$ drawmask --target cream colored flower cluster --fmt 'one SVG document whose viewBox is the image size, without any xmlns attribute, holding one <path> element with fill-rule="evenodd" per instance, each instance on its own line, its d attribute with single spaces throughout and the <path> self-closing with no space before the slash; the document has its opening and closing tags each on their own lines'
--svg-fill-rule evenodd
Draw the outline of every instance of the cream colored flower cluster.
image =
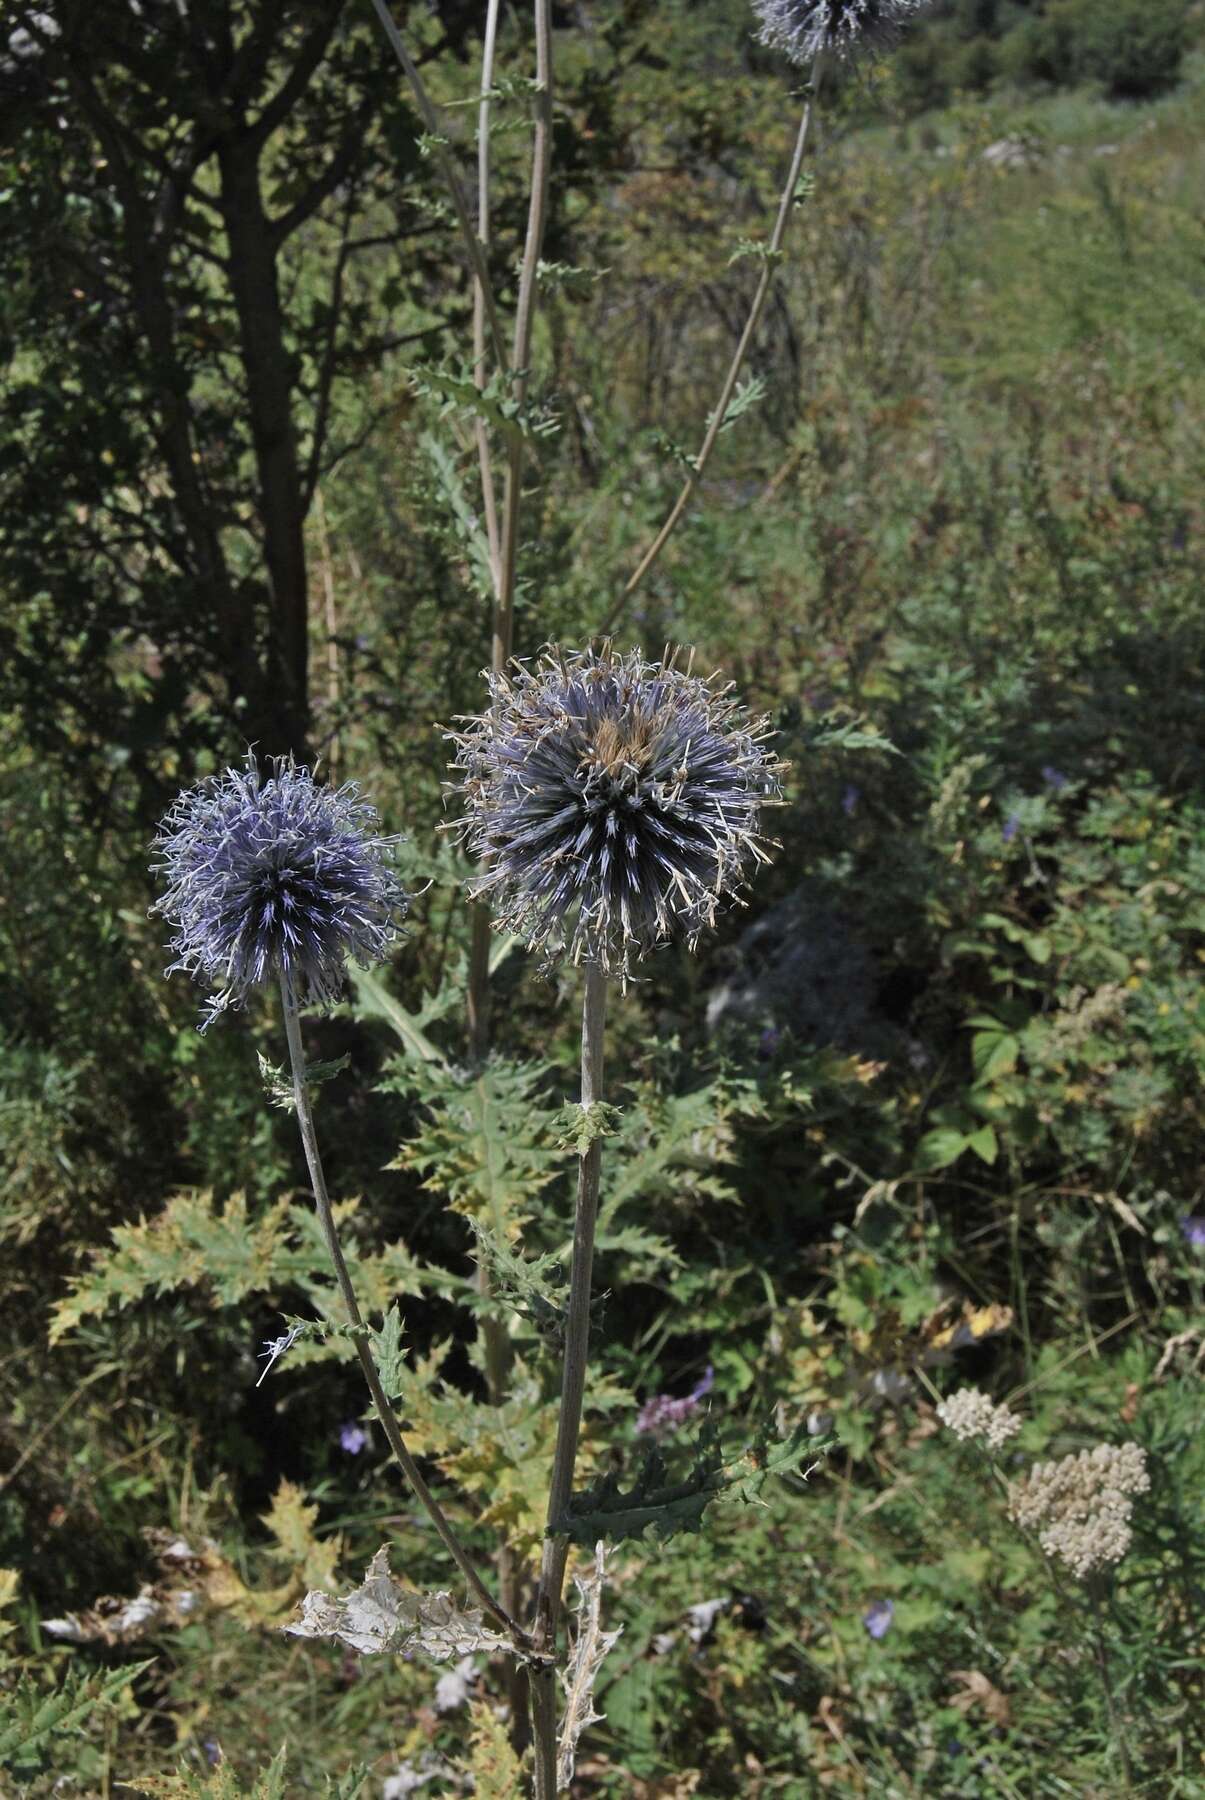
<svg viewBox="0 0 1205 1800">
<path fill-rule="evenodd" d="M 1060 1558 L 1079 1578 L 1120 1561 L 1130 1547 L 1133 1497 L 1150 1489 L 1144 1451 L 1133 1443 L 1117 1446 L 1102 1444 L 1055 1462 L 1036 1464 L 1013 1490 L 1009 1514 L 1018 1525 L 1037 1531 L 1041 1547 L 1048 1556 Z"/>
<path fill-rule="evenodd" d="M 1003 1405 L 995 1405 L 988 1396 L 973 1388 L 962 1388 L 940 1403 L 936 1409 L 939 1419 L 962 1441 L 982 1441 L 990 1451 L 999 1451 L 1020 1429 L 1022 1420 Z"/>
</svg>

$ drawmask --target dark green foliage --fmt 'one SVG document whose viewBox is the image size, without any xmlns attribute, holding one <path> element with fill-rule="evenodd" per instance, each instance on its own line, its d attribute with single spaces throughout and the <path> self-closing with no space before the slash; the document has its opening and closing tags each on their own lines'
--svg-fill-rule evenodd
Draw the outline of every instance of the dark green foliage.
<svg viewBox="0 0 1205 1800">
<path fill-rule="evenodd" d="M 903 43 L 895 63 L 900 98 L 911 113 L 947 104 L 962 92 L 982 93 L 1001 81 L 1069 88 L 1083 82 L 1097 82 L 1114 99 L 1144 99 L 1162 93 L 1177 81 L 1188 42 L 1190 9 L 1184 0 L 994 0 L 943 0 Z"/>
<path fill-rule="evenodd" d="M 1090 0 L 1053 0 L 1017 34 L 1016 46 L 1006 51 L 1012 71 L 1024 77 L 1063 86 L 1087 80 L 1100 82 L 1113 98 L 1142 99 L 1161 93 L 1177 81 L 1188 36 L 1188 8 L 1185 0 L 1120 0 L 1103 7 Z"/>
<path fill-rule="evenodd" d="M 704 1512 L 723 1487 L 724 1459 L 717 1432 L 705 1425 L 687 1473 L 678 1481 L 669 1481 L 666 1457 L 657 1446 L 646 1452 L 631 1487 L 623 1488 L 621 1476 L 610 1470 L 581 1492 L 574 1492 L 568 1513 L 550 1523 L 550 1532 L 591 1547 L 601 1538 L 615 1545 L 629 1539 L 640 1540 L 650 1533 L 654 1539 L 666 1540 L 681 1532 L 694 1533 L 701 1531 Z"/>
</svg>

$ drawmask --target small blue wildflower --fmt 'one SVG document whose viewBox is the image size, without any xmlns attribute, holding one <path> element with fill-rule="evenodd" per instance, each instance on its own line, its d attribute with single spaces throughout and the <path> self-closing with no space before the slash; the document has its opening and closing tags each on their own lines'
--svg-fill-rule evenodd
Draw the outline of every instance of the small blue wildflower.
<svg viewBox="0 0 1205 1800">
<path fill-rule="evenodd" d="M 894 1604 L 891 1599 L 875 1600 L 863 1615 L 863 1622 L 868 1633 L 875 1640 L 881 1640 L 891 1627 L 894 1615 Z"/>
<path fill-rule="evenodd" d="M 340 1447 L 349 1455 L 358 1455 L 367 1447 L 369 1440 L 367 1431 L 357 1423 L 349 1422 L 342 1426 L 339 1436 Z"/>
<path fill-rule="evenodd" d="M 692 948 L 723 902 L 738 892 L 750 862 L 769 861 L 759 827 L 762 808 L 781 803 L 781 765 L 765 745 L 767 722 L 753 718 L 723 689 L 675 668 L 672 658 L 650 664 L 637 650 L 622 656 L 608 647 L 572 652 L 548 649 L 533 667 L 518 662 L 488 677 L 492 704 L 485 714 L 463 721 L 467 729 L 449 734 L 458 748 L 452 765 L 463 771 L 461 835 L 484 864 L 470 891 L 493 905 L 497 925 L 520 936 L 550 964 L 560 952 L 626 979 L 632 963 L 677 934 Z"/>
<path fill-rule="evenodd" d="M 1205 1215 L 1186 1215 L 1180 1222 L 1181 1231 L 1186 1241 L 1191 1248 L 1199 1250 L 1205 1250 Z"/>
<path fill-rule="evenodd" d="M 861 790 L 856 784 L 848 783 L 844 789 L 841 802 L 842 809 L 846 816 L 850 817 L 854 814 L 861 796 Z"/>
<path fill-rule="evenodd" d="M 778 1050 L 781 1040 L 781 1032 L 777 1027 L 767 1026 L 761 1032 L 758 1043 L 758 1057 L 764 1060 L 770 1060 Z"/>
<path fill-rule="evenodd" d="M 1020 825 L 1020 813 L 1014 809 L 1008 817 L 1002 829 L 1002 837 L 1005 842 L 1011 842 L 1016 835 Z"/>
<path fill-rule="evenodd" d="M 692 1417 L 714 1385 L 714 1369 L 709 1363 L 703 1375 L 688 1395 L 676 1398 L 666 1395 L 658 1395 L 645 1402 L 638 1415 L 635 1426 L 637 1435 L 649 1435 L 659 1438 L 671 1435 Z"/>
<path fill-rule="evenodd" d="M 154 846 L 161 855 L 152 867 L 166 879 L 166 891 L 152 909 L 176 928 L 171 944 L 177 959 L 167 969 L 221 982 L 221 990 L 208 1001 L 201 1027 L 204 1031 L 224 1009 L 241 1005 L 249 992 L 279 976 L 292 985 L 299 1001 L 334 1002 L 341 992 L 347 956 L 366 967 L 382 959 L 398 934 L 409 900 L 386 859 L 397 839 L 376 835 L 377 815 L 351 782 L 336 790 L 316 783 L 306 768 L 275 758 L 266 777 L 250 755 L 245 770 L 230 769 L 179 795 L 163 821 Z"/>
<path fill-rule="evenodd" d="M 861 47 L 882 47 L 894 41 L 903 25 L 922 9 L 927 0 L 753 0 L 753 10 L 760 23 L 758 41 L 780 51 L 797 64 L 809 64 L 822 52 L 844 60 Z"/>
<path fill-rule="evenodd" d="M 1069 778 L 1054 766 L 1048 764 L 1042 768 L 1041 772 L 1044 782 L 1056 792 L 1060 792 L 1068 786 Z"/>
</svg>

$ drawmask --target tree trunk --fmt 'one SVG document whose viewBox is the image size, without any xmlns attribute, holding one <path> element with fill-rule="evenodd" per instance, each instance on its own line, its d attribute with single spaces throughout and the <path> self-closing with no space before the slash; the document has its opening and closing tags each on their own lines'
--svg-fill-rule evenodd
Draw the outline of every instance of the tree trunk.
<svg viewBox="0 0 1205 1800">
<path fill-rule="evenodd" d="M 265 753 L 305 755 L 309 729 L 308 662 L 308 599 L 304 523 L 305 510 L 292 415 L 292 365 L 285 338 L 274 243 L 260 189 L 259 142 L 248 134 L 227 136 L 220 144 L 221 204 L 229 247 L 229 277 L 239 323 L 250 422 L 260 491 L 263 546 L 270 600 L 264 691 L 247 731 Z"/>
</svg>

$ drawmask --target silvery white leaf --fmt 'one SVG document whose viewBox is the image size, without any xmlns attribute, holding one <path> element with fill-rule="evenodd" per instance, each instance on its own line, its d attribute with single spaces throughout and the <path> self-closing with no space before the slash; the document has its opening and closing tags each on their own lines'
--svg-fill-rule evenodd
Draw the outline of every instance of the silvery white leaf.
<svg viewBox="0 0 1205 1800">
<path fill-rule="evenodd" d="M 365 1655 L 422 1652 L 439 1662 L 480 1650 L 489 1652 L 511 1648 L 508 1638 L 487 1626 L 480 1610 L 459 1609 L 447 1592 L 424 1595 L 405 1589 L 389 1573 L 387 1548 L 382 1547 L 372 1559 L 361 1586 L 341 1600 L 319 1591 L 310 1591 L 301 1602 L 301 1617 L 283 1629 L 291 1635 L 316 1638 L 333 1637 Z"/>
</svg>

